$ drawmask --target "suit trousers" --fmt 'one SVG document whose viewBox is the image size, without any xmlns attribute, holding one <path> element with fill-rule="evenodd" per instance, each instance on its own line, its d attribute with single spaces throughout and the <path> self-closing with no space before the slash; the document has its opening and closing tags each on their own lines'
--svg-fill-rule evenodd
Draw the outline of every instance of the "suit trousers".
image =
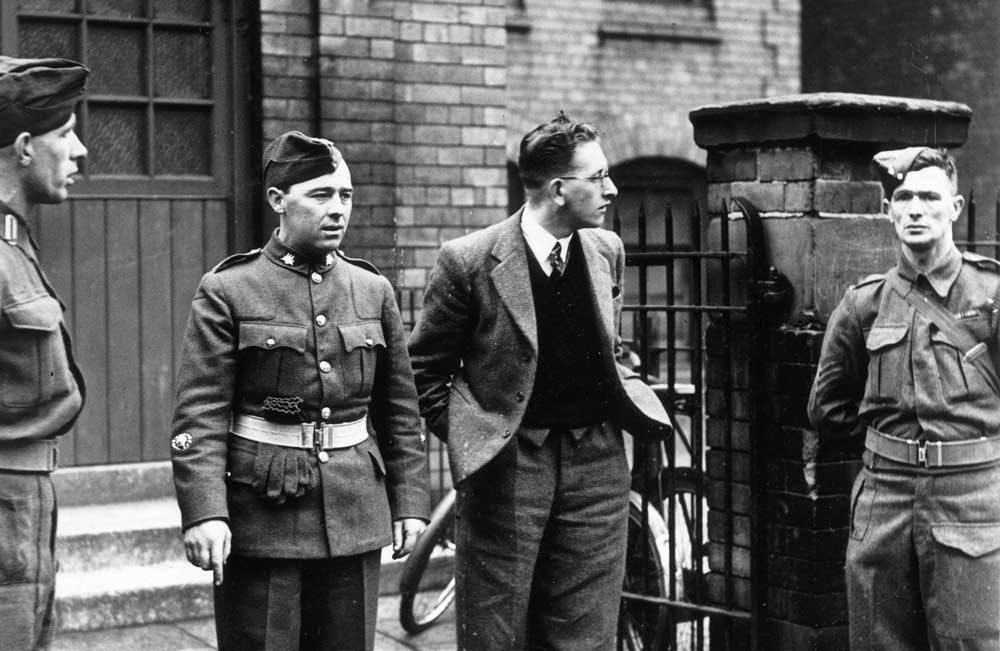
<svg viewBox="0 0 1000 651">
<path fill-rule="evenodd" d="M 459 485 L 456 512 L 456 595 L 458 648 L 465 651 L 490 651 L 530 649 L 609 650 L 614 648 L 621 591 L 624 576 L 630 477 L 621 432 L 607 424 L 589 427 L 579 440 L 568 431 L 550 431 L 539 446 L 521 432 L 494 459 Z"/>
<path fill-rule="evenodd" d="M 54 583 L 55 579 L 54 540 L 56 520 L 56 509 L 53 485 L 49 473 L 25 473 L 0 471 L 0 649 L 15 649 L 19 650 L 48 649 L 53 635 Z"/>
<path fill-rule="evenodd" d="M 369 651 L 373 650 L 378 600 L 381 550 L 374 550 L 359 555 L 324 559 L 280 559 L 231 556 L 226 565 L 223 585 L 215 587 L 215 617 L 220 651 L 294 651 L 318 650 Z"/>
<path fill-rule="evenodd" d="M 846 565 L 851 647 L 855 651 L 891 650 L 896 651 L 940 650 L 945 651 L 1000 651 L 1000 463 L 930 469 L 899 464 L 865 451 L 865 466 L 855 483 L 852 502 L 852 518 Z"/>
</svg>

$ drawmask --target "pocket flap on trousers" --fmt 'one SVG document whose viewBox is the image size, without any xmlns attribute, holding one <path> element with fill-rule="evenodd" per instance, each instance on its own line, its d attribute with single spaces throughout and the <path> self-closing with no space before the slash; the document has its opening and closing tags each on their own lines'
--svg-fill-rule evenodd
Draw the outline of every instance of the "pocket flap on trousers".
<svg viewBox="0 0 1000 651">
<path fill-rule="evenodd" d="M 980 557 L 1000 548 L 1000 523 L 951 523 L 947 524 L 931 524 L 932 534 L 936 541 L 945 546 L 957 549 L 972 557 Z"/>
</svg>

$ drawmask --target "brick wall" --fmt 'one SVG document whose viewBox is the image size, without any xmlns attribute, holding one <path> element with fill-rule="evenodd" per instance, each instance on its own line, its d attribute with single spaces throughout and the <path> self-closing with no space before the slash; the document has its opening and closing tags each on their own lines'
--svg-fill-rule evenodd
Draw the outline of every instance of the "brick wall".
<svg viewBox="0 0 1000 651">
<path fill-rule="evenodd" d="M 287 129 L 299 129 L 332 139 L 345 154 L 356 188 L 355 208 L 344 248 L 349 254 L 371 259 L 404 292 L 404 302 L 417 301 L 441 242 L 500 220 L 506 215 L 505 131 L 504 127 L 507 80 L 503 0 L 467 0 L 424 2 L 377 0 L 319 0 L 319 17 L 312 14 L 313 0 L 261 0 L 263 135 L 265 142 Z"/>
<path fill-rule="evenodd" d="M 546 3 L 497 0 L 439 0 L 427 2 L 379 0 L 261 0 L 261 20 L 263 141 L 293 127 L 333 139 L 346 155 L 358 190 L 354 219 L 344 247 L 351 253 L 372 259 L 401 288 L 422 289 L 440 242 L 504 218 L 507 204 L 506 166 L 525 131 L 561 110 L 598 124 L 612 165 L 645 156 L 672 157 L 704 165 L 704 155 L 694 143 L 686 112 L 697 105 L 742 97 L 796 92 L 799 81 L 798 0 L 716 0 L 710 3 L 657 3 L 609 0 L 556 0 Z"/>
<path fill-rule="evenodd" d="M 743 98 L 799 92 L 799 0 L 720 0 L 688 3 L 603 0 L 553 0 L 549 2 L 526 2 L 523 11 L 510 10 L 511 21 L 527 29 L 512 30 L 508 38 L 509 99 L 508 154 L 512 161 L 522 133 L 561 110 L 595 123 L 604 136 L 604 148 L 612 165 L 648 155 L 677 158 L 704 165 L 704 153 L 695 145 L 687 112 L 703 104 Z"/>
</svg>

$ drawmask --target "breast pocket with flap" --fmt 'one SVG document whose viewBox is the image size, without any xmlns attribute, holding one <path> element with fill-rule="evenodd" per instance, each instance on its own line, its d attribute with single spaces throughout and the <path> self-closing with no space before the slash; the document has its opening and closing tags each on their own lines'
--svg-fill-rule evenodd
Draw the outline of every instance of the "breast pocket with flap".
<svg viewBox="0 0 1000 651">
<path fill-rule="evenodd" d="M 366 321 L 352 324 L 342 324 L 338 326 L 343 343 L 344 351 L 342 366 L 346 395 L 359 398 L 364 398 L 370 395 L 373 387 L 379 353 L 386 348 L 385 338 L 380 321 Z"/>
<path fill-rule="evenodd" d="M 308 333 L 305 326 L 267 322 L 239 322 L 238 343 L 240 366 L 239 374 L 244 391 L 259 396 L 286 395 L 299 395 L 302 373 L 302 368 Z"/>
<path fill-rule="evenodd" d="M 898 400 L 899 389 L 902 382 L 904 370 L 907 366 L 906 352 L 909 327 L 907 324 L 873 324 L 865 342 L 869 357 L 869 368 L 866 392 L 866 397 L 873 402 L 886 402 Z"/>
</svg>

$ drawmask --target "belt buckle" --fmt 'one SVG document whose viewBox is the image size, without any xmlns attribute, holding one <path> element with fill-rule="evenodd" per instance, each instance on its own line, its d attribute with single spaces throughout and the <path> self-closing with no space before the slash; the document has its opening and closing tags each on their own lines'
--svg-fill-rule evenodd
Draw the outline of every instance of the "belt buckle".
<svg viewBox="0 0 1000 651">
<path fill-rule="evenodd" d="M 917 445 L 917 456 L 916 465 L 923 465 L 926 469 L 933 466 L 940 467 L 943 465 L 942 442 L 938 441 L 930 441 L 922 440 L 920 441 L 910 441 L 910 445 Z M 937 456 L 936 463 L 932 464 L 927 455 L 927 451 L 928 445 L 937 450 Z"/>
<path fill-rule="evenodd" d="M 326 463 L 329 459 L 329 455 L 325 448 L 333 446 L 329 443 L 332 438 L 332 427 L 325 423 L 319 422 L 309 423 L 311 438 L 311 445 L 320 463 Z"/>
</svg>

